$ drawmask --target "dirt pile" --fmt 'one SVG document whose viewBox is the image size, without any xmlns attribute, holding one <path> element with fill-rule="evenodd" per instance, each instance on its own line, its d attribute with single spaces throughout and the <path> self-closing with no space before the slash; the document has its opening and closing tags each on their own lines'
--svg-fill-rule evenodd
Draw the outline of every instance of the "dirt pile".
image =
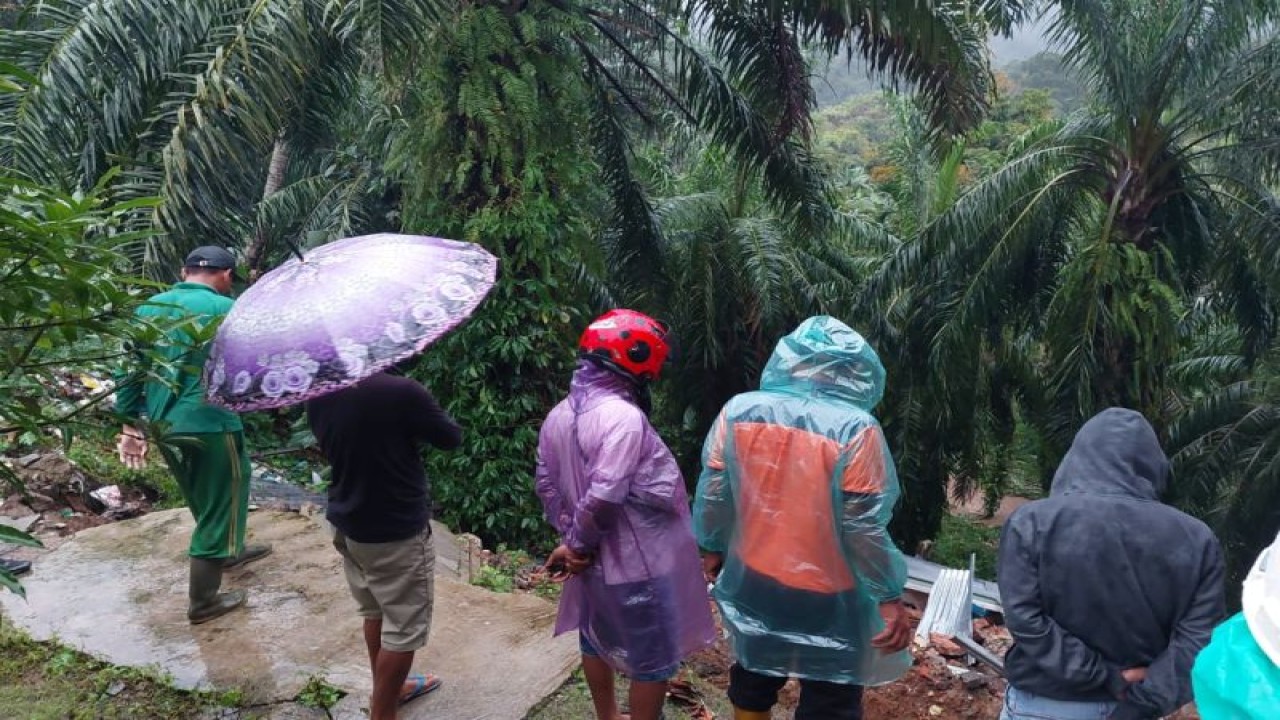
<svg viewBox="0 0 1280 720">
<path fill-rule="evenodd" d="M 1007 682 L 991 667 L 974 663 L 952 638 L 934 634 L 927 647 L 916 644 L 912 646 L 913 665 L 901 679 L 888 685 L 867 689 L 864 702 L 864 720 L 996 720 L 1000 714 Z M 693 656 L 687 663 L 687 668 L 721 691 L 727 689 L 729 679 L 728 668 L 732 661 L 727 640 L 721 639 L 713 646 Z M 1013 641 L 1008 629 L 1001 624 L 999 615 L 974 620 L 973 639 L 997 657 L 1003 658 Z M 799 685 L 794 681 L 788 683 L 780 694 L 780 705 L 786 712 L 782 717 L 789 717 L 799 700 Z M 1199 720 L 1199 715 L 1190 706 L 1165 720 Z M 909 607 L 913 627 L 919 623 L 920 611 Z"/>
<path fill-rule="evenodd" d="M 867 690 L 864 703 L 865 720 L 932 720 L 939 718 L 946 720 L 993 720 L 998 717 L 1003 699 L 1004 681 L 992 671 L 978 666 L 968 666 L 962 658 L 964 652 L 952 643 L 947 643 L 943 651 L 957 654 L 954 658 L 943 655 L 937 648 L 912 647 L 913 666 L 901 679 L 891 684 Z M 727 690 L 731 657 L 727 640 L 721 639 L 713 646 L 689 658 L 688 668 L 720 690 Z M 794 709 L 799 699 L 799 685 L 793 680 L 785 686 L 779 697 L 779 705 L 789 711 Z M 991 637 L 992 645 L 998 645 L 1007 635 L 1006 629 L 988 624 L 984 629 Z"/>
<path fill-rule="evenodd" d="M 103 485 L 58 451 L 46 450 L 14 458 L 0 458 L 18 480 L 17 487 L 12 489 L 0 505 L 0 521 L 39 536 L 69 536 L 81 530 L 144 514 L 150 511 L 155 498 L 149 496 L 141 489 Z"/>
</svg>

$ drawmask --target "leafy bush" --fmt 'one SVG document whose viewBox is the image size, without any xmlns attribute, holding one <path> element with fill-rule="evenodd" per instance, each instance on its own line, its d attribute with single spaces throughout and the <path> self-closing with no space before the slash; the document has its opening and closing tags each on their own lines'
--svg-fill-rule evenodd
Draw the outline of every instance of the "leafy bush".
<svg viewBox="0 0 1280 720">
<path fill-rule="evenodd" d="M 472 584 L 499 593 L 512 593 L 515 589 L 515 584 L 513 576 L 499 568 L 491 565 L 484 565 L 479 570 L 478 574 L 471 580 Z"/>
<path fill-rule="evenodd" d="M 6 369 L 0 377 L 0 434 L 42 431 L 51 427 L 63 428 L 65 438 L 84 413 L 111 395 L 111 387 L 100 387 L 83 400 L 68 394 L 64 377 L 69 369 L 106 375 L 124 354 L 123 344 L 142 340 L 154 329 L 135 326 L 129 319 L 139 299 L 137 280 L 126 275 L 129 263 L 126 251 L 139 237 L 114 234 L 115 220 L 137 204 L 109 205 L 102 196 L 102 185 L 87 193 L 65 194 L 16 177 L 0 175 L 6 193 L 0 201 L 0 275 L 5 289 L 0 298 L 0 362 Z"/>
<path fill-rule="evenodd" d="M 989 527 L 967 518 L 949 515 L 943 518 L 941 528 L 930 553 L 930 560 L 949 567 L 968 569 L 971 555 L 976 555 L 976 576 L 985 579 L 994 580 L 996 576 L 998 542 L 1000 533 L 999 528 Z"/>
</svg>

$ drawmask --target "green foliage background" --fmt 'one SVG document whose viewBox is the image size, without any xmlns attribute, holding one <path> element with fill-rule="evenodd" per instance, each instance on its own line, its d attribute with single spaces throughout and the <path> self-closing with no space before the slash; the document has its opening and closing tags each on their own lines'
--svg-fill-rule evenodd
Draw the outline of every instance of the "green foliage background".
<svg viewBox="0 0 1280 720">
<path fill-rule="evenodd" d="M 907 551 L 945 531 L 948 486 L 983 494 L 990 508 L 1004 492 L 1041 493 L 1078 425 L 1106 405 L 1139 407 L 1159 429 L 1178 467 L 1173 501 L 1208 521 L 1224 541 L 1236 576 L 1280 524 L 1280 399 L 1277 392 L 1280 243 L 1276 110 L 1280 105 L 1280 0 L 1241 3 L 1057 0 L 1049 27 L 1053 49 L 992 73 L 984 41 L 1027 16 L 1030 5 L 1016 0 L 919 3 L 504 2 L 498 1 L 194 0 L 178 5 L 45 0 L 20 17 L 6 11 L 0 31 L 0 162 L 7 187 L 0 307 L 0 416 L 29 439 L 48 441 L 50 428 L 83 418 L 55 390 L 58 373 L 110 364 L 142 330 L 121 323 L 146 286 L 137 276 L 170 277 L 176 257 L 195 243 L 218 241 L 242 251 L 254 269 L 268 269 L 290 250 L 384 229 L 478 241 L 501 258 L 500 283 L 471 322 L 426 354 L 415 371 L 467 428 L 462 450 L 426 454 L 442 519 L 491 540 L 534 546 L 549 540 L 531 484 L 538 425 L 567 389 L 577 333 L 597 310 L 627 304 L 670 322 L 682 347 L 658 392 L 655 417 L 693 483 L 703 432 L 728 396 L 753 386 L 775 340 L 808 314 L 832 313 L 865 332 L 890 370 L 881 415 L 905 488 L 891 531 Z M 250 419 L 256 445 L 276 449 L 308 444 L 295 411 Z M 312 457 L 302 451 L 279 464 L 306 478 Z"/>
<path fill-rule="evenodd" d="M 585 296 L 575 282 L 580 264 L 577 248 L 585 244 L 591 231 L 584 214 L 593 164 L 584 142 L 586 93 L 579 74 L 566 64 L 569 20 L 553 10 L 512 16 L 497 6 L 475 6 L 458 13 L 455 25 L 427 52 L 414 90 L 416 111 L 408 119 L 423 131 L 401 148 L 402 160 L 419 183 L 408 191 L 405 228 L 478 242 L 500 257 L 499 281 L 482 308 L 463 328 L 426 353 L 414 374 L 441 397 L 464 429 L 463 447 L 451 453 L 428 452 L 427 462 L 442 520 L 477 533 L 488 542 L 504 540 L 533 544 L 550 537 L 532 483 L 538 429 L 547 410 L 566 393 L 578 331 L 587 319 Z"/>
</svg>

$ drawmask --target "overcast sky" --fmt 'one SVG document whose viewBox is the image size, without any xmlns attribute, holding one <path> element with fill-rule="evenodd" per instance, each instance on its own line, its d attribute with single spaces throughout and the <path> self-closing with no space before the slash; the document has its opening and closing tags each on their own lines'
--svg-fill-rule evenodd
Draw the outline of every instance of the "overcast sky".
<svg viewBox="0 0 1280 720">
<path fill-rule="evenodd" d="M 991 46 L 996 66 L 1003 66 L 1011 62 L 1025 59 L 1047 48 L 1048 44 L 1044 37 L 1044 33 L 1051 21 L 1051 17 L 1047 17 L 1035 23 L 1025 25 L 1014 32 L 1011 38 L 992 38 Z"/>
</svg>

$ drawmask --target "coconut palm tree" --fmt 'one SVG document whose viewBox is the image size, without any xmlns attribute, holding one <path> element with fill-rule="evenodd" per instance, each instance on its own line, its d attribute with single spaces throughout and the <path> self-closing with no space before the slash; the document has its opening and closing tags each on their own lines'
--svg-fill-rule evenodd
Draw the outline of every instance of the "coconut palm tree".
<svg viewBox="0 0 1280 720">
<path fill-rule="evenodd" d="M 37 75 L 38 85 L 0 106 L 4 153 L 22 172 L 72 188 L 91 186 L 110 165 L 127 169 L 114 190 L 121 198 L 159 196 L 166 200 L 157 212 L 140 214 L 136 223 L 157 225 L 167 235 L 151 245 L 151 260 L 170 263 L 191 245 L 206 241 L 245 246 L 256 265 L 264 255 L 265 229 L 259 208 L 288 182 L 294 159 L 333 149 L 309 144 L 358 93 L 357 77 L 370 74 L 384 81 L 381 97 L 394 117 L 422 50 L 466 7 L 492 5 L 513 17 L 551 10 L 570 18 L 574 72 L 584 73 L 603 100 L 599 130 L 628 130 L 656 101 L 676 109 L 748 160 L 765 168 L 769 192 L 822 221 L 823 207 L 813 202 L 816 177 L 787 138 L 806 125 L 809 99 L 806 67 L 798 48 L 804 40 L 866 56 L 876 71 L 921 89 L 940 131 L 964 128 L 980 112 L 989 78 L 981 48 L 988 29 L 1006 29 L 1022 10 L 1019 0 L 948 0 L 944 2 L 730 2 L 702 0 L 477 0 L 465 3 L 426 0 L 214 0 L 164 1 L 51 0 L 31 5 L 22 30 L 0 32 L 0 51 Z M 615 149 L 607 179 L 621 211 L 644 209 L 624 168 L 629 132 L 601 138 L 600 147 Z M 681 27 L 695 26 L 706 45 L 729 59 L 721 67 L 687 39 Z M 639 246 L 651 221 L 634 213 Z"/>
<path fill-rule="evenodd" d="M 1280 346 L 1274 347 L 1255 364 L 1239 352 L 1239 332 L 1228 320 L 1200 309 L 1196 340 L 1186 357 L 1173 365 L 1170 372 L 1178 390 L 1171 394 L 1170 406 L 1175 419 L 1170 428 L 1170 446 L 1176 480 L 1173 501 L 1208 522 L 1223 543 L 1228 560 L 1228 590 L 1234 596 L 1257 553 L 1273 541 L 1280 530 Z"/>
<path fill-rule="evenodd" d="M 1050 439 L 1049 467 L 1084 419 L 1108 405 L 1140 408 L 1162 429 L 1168 426 L 1168 371 L 1187 346 L 1186 312 L 1200 299 L 1211 299 L 1240 328 L 1238 353 L 1254 358 L 1273 336 L 1274 292 L 1261 281 L 1275 270 L 1280 237 L 1280 217 L 1270 183 L 1280 165 L 1280 141 L 1273 115 L 1280 97 L 1280 41 L 1275 30 L 1280 1 L 1061 0 L 1052 26 L 1054 39 L 1092 91 L 1091 105 L 1064 123 L 1041 126 L 1005 166 L 977 184 L 893 257 L 872 284 L 881 307 L 906 299 L 915 308 L 941 396 L 934 401 L 962 416 L 975 406 L 969 395 L 997 357 L 1008 381 L 1004 392 L 1017 400 Z"/>
<path fill-rule="evenodd" d="M 449 4 L 436 0 L 389 0 L 382 2 L 324 2 L 305 0 L 193 0 L 189 2 L 56 0 L 30 4 L 22 30 L 0 32 L 0 51 L 37 75 L 36 85 L 3 104 L 3 154 L 20 172 L 72 189 L 90 186 L 112 165 L 126 170 L 112 189 L 119 198 L 159 196 L 165 201 L 154 213 L 139 213 L 135 225 L 157 226 L 168 235 L 150 246 L 152 260 L 172 267 L 191 245 L 211 242 L 248 246 L 252 254 L 261 255 L 258 216 L 270 209 L 257 207 L 289 181 L 290 157 L 310 155 L 356 92 L 358 72 L 371 68 L 390 78 L 401 74 Z"/>
</svg>

